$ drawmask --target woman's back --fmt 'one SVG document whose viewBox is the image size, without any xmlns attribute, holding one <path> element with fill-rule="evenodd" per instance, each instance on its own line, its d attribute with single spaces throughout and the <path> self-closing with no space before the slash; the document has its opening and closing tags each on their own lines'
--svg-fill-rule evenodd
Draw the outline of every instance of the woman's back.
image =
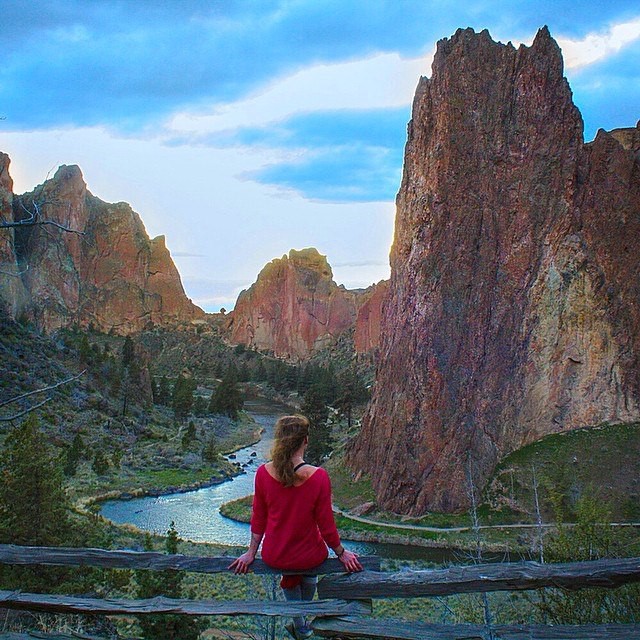
<svg viewBox="0 0 640 640">
<path fill-rule="evenodd" d="M 286 487 L 276 478 L 273 465 L 268 463 L 259 468 L 256 475 L 251 525 L 252 531 L 264 532 L 262 556 L 267 564 L 279 569 L 308 569 L 324 561 L 328 555 L 327 545 L 332 547 L 340 544 L 332 513 L 330 480 L 326 470 L 306 465 L 298 470 L 293 486 Z"/>
</svg>

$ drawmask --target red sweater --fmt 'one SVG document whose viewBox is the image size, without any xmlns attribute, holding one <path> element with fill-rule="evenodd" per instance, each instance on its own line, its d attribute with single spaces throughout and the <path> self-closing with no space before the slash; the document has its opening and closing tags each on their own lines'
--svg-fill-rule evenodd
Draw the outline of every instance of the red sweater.
<svg viewBox="0 0 640 640">
<path fill-rule="evenodd" d="M 270 475 L 263 464 L 257 469 L 251 521 L 251 532 L 264 536 L 262 546 L 262 558 L 266 564 L 278 569 L 287 570 L 298 570 L 309 569 L 322 563 L 328 556 L 327 545 L 334 549 L 341 544 L 333 516 L 331 501 L 331 486 L 329 477 L 325 469 L 319 468 L 299 486 L 286 487 Z"/>
</svg>

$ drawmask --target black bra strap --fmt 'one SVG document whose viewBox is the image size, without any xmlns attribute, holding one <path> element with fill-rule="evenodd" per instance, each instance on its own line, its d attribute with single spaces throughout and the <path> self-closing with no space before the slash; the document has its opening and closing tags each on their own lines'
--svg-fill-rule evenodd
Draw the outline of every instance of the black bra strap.
<svg viewBox="0 0 640 640">
<path fill-rule="evenodd" d="M 304 466 L 310 463 L 304 462 L 302 462 L 300 463 L 294 467 L 294 472 L 295 472 L 303 466 Z"/>
</svg>

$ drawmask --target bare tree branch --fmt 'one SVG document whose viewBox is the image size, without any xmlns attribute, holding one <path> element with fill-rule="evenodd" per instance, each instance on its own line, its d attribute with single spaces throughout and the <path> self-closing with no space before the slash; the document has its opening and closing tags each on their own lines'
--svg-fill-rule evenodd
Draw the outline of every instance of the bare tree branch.
<svg viewBox="0 0 640 640">
<path fill-rule="evenodd" d="M 0 228 L 14 228 L 49 225 L 70 233 L 75 233 L 79 235 L 84 235 L 84 231 L 77 230 L 52 220 L 42 219 L 38 202 L 33 201 L 32 204 L 34 210 L 30 211 L 20 199 L 19 201 L 20 205 L 24 211 L 28 214 L 28 217 L 21 220 L 9 222 L 6 221 L 0 222 Z M 39 203 L 43 205 L 47 203 Z"/>
<path fill-rule="evenodd" d="M 19 418 L 39 408 L 51 400 L 50 396 L 43 401 L 24 410 L 17 414 L 11 416 L 5 417 L 0 417 L 0 422 L 10 422 Z"/>
<path fill-rule="evenodd" d="M 0 407 L 13 403 L 33 395 L 45 392 L 50 391 L 75 380 L 82 376 L 86 371 L 86 369 L 78 374 L 53 385 L 25 393 L 7 400 L 0 402 Z M 9 422 L 17 419 L 39 408 L 51 400 L 51 397 L 47 397 L 46 399 L 34 405 L 29 407 L 18 413 L 7 417 L 0 417 L 0 422 Z"/>
<path fill-rule="evenodd" d="M 11 398 L 0 403 L 0 407 L 2 407 L 25 398 L 36 394 L 41 393 L 55 389 L 63 385 L 73 381 L 77 379 L 83 375 L 87 371 L 86 369 L 76 375 L 50 386 L 39 389 L 25 393 L 21 395 Z"/>
</svg>

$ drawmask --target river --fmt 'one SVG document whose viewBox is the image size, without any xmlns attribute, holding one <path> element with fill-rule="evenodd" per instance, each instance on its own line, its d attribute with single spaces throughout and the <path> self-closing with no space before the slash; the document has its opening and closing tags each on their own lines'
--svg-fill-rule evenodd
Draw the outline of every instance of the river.
<svg viewBox="0 0 640 640">
<path fill-rule="evenodd" d="M 121 524 L 132 524 L 141 529 L 164 535 L 173 521 L 181 538 L 186 540 L 236 546 L 247 546 L 250 538 L 249 525 L 223 517 L 218 509 L 224 503 L 253 493 L 254 476 L 258 466 L 267 460 L 272 443 L 274 424 L 278 417 L 287 413 L 287 407 L 264 400 L 253 400 L 245 403 L 245 409 L 263 429 L 262 438 L 258 443 L 235 452 L 235 461 L 244 467 L 244 473 L 219 484 L 191 491 L 151 497 L 106 501 L 101 506 L 101 514 L 113 522 Z M 434 549 L 394 544 L 385 544 L 345 541 L 346 547 L 361 554 L 374 555 L 397 559 L 422 559 L 440 564 L 453 559 L 452 551 L 444 549 Z"/>
</svg>

